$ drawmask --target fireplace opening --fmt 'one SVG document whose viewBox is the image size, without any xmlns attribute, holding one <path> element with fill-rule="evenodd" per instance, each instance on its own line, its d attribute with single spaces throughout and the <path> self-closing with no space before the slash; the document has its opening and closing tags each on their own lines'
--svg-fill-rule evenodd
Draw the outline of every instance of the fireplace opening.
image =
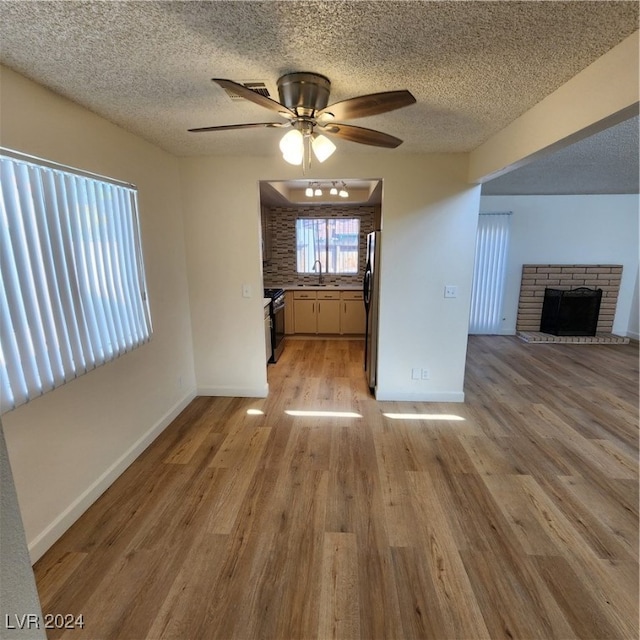
<svg viewBox="0 0 640 640">
<path fill-rule="evenodd" d="M 596 332 L 602 295 L 602 289 L 593 289 L 586 287 L 579 287 L 571 290 L 565 290 L 546 288 L 545 293 L 540 326 L 541 332 L 558 336 L 595 336 Z"/>
</svg>

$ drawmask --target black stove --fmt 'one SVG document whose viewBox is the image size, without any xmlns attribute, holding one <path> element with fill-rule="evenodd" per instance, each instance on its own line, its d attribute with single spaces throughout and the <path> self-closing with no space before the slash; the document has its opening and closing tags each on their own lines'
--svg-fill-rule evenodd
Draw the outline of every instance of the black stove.
<svg viewBox="0 0 640 640">
<path fill-rule="evenodd" d="M 285 328 L 285 290 L 281 288 L 264 288 L 264 298 L 271 298 L 270 311 L 272 331 L 272 355 L 269 362 L 276 363 L 284 348 Z"/>
<path fill-rule="evenodd" d="M 265 288 L 264 291 L 264 297 L 273 299 L 282 296 L 284 293 L 284 289 L 278 288 Z"/>
</svg>

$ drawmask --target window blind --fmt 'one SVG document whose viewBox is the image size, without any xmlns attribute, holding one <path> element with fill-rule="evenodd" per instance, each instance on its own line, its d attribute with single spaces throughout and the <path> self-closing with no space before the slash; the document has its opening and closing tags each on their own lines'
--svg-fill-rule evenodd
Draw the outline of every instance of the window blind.
<svg viewBox="0 0 640 640">
<path fill-rule="evenodd" d="M 0 156 L 0 411 L 6 412 L 149 341 L 152 330 L 146 291 L 137 208 L 137 190 L 132 186 L 39 162 L 4 152 Z"/>
<path fill-rule="evenodd" d="M 500 332 L 502 317 L 506 264 L 508 249 L 511 212 L 497 213 L 480 214 L 477 233 L 469 328 L 469 334 L 496 334 Z"/>
<path fill-rule="evenodd" d="M 312 273 L 317 261 L 320 261 L 323 273 L 336 274 L 353 274 L 358 272 L 358 261 L 360 220 L 356 218 L 332 218 L 328 219 L 320 218 L 298 218 L 296 222 L 296 268 L 299 273 Z"/>
</svg>

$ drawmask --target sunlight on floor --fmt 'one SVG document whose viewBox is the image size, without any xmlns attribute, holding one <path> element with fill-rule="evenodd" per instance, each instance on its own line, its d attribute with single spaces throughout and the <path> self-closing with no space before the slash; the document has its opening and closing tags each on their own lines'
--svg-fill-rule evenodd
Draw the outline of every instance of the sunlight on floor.
<svg viewBox="0 0 640 640">
<path fill-rule="evenodd" d="M 362 418 L 360 414 L 354 412 L 336 411 L 306 410 L 286 410 L 285 412 L 287 415 L 299 417 L 309 417 L 354 418 Z"/>
<path fill-rule="evenodd" d="M 437 414 L 415 413 L 383 413 L 384 416 L 391 419 L 404 420 L 427 420 L 436 421 L 434 420 L 443 421 L 465 421 L 463 417 L 451 414 Z"/>
</svg>

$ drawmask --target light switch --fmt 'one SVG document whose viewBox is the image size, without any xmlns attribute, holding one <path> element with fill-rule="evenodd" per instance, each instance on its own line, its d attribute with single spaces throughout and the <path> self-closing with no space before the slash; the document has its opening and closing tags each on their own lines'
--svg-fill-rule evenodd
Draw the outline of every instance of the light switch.
<svg viewBox="0 0 640 640">
<path fill-rule="evenodd" d="M 243 298 L 251 298 L 252 292 L 252 290 L 251 285 L 247 284 L 243 284 L 242 289 L 242 294 Z"/>
</svg>

